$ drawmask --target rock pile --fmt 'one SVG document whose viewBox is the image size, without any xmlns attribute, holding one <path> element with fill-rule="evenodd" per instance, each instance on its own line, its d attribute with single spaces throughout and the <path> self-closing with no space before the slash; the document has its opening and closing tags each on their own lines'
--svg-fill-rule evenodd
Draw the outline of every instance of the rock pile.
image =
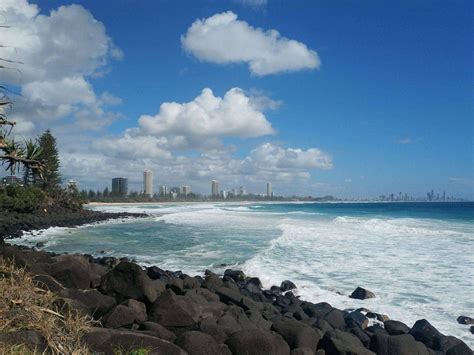
<svg viewBox="0 0 474 355">
<path fill-rule="evenodd" d="M 129 261 L 78 255 L 58 255 L 7 245 L 0 248 L 0 258 L 11 260 L 18 266 L 28 268 L 35 276 L 39 287 L 47 288 L 56 294 L 58 307 L 94 317 L 103 327 L 96 327 L 82 337 L 92 351 L 114 355 L 114 349 L 128 349 L 146 348 L 153 354 L 189 354 L 193 355 L 242 354 L 310 355 L 385 354 L 427 355 L 431 354 L 472 355 L 471 349 L 459 339 L 441 334 L 425 319 L 417 321 L 412 328 L 400 322 L 372 313 L 372 317 L 383 321 L 383 326 L 371 325 L 363 310 L 349 311 L 339 310 L 326 303 L 312 303 L 301 300 L 292 292 L 297 286 L 287 280 L 269 290 L 264 290 L 259 279 L 246 276 L 242 271 L 226 270 L 222 277 L 208 270 L 203 277 L 164 270 L 157 267 L 143 268 Z M 16 338 L 24 342 L 29 339 L 37 345 L 40 340 L 36 334 L 21 337 L 10 333 L 0 335 L 0 342 L 14 342 Z M 356 291 L 354 296 L 368 298 L 370 293 Z"/>
</svg>

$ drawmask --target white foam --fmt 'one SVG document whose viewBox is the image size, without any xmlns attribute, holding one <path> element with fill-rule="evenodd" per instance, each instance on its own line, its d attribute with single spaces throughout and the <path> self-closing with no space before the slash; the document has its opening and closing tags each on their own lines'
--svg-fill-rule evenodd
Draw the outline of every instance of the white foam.
<svg viewBox="0 0 474 355">
<path fill-rule="evenodd" d="M 316 302 L 326 301 L 339 308 L 351 308 L 366 307 L 375 312 L 387 314 L 392 318 L 406 322 L 410 327 L 417 319 L 426 318 L 442 332 L 459 337 L 473 347 L 474 341 L 466 326 L 457 324 L 456 319 L 459 315 L 470 314 L 474 306 L 472 301 L 473 289 L 472 277 L 465 275 L 474 267 L 474 258 L 465 250 L 474 250 L 474 233 L 461 232 L 457 227 L 433 220 L 411 219 L 371 219 L 355 217 L 338 217 L 333 220 L 309 221 L 286 219 L 280 225 L 283 234 L 271 243 L 269 248 L 250 259 L 242 266 L 245 272 L 259 276 L 266 287 L 279 284 L 284 279 L 290 279 L 298 285 L 298 293 L 304 299 Z M 376 298 L 363 301 L 353 300 L 347 296 L 358 286 L 366 287 L 376 293 Z"/>
</svg>

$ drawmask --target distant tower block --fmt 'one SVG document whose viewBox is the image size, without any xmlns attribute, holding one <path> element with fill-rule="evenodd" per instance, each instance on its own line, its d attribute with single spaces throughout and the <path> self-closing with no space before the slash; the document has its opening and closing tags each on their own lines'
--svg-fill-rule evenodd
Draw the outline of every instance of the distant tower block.
<svg viewBox="0 0 474 355">
<path fill-rule="evenodd" d="M 273 194 L 272 189 L 272 185 L 271 183 L 267 183 L 267 197 L 272 197 Z"/>
<path fill-rule="evenodd" d="M 219 185 L 218 181 L 214 180 L 212 180 L 211 183 L 211 192 L 212 196 L 219 196 Z"/>
<path fill-rule="evenodd" d="M 150 197 L 154 196 L 153 195 L 153 172 L 150 170 L 145 170 L 143 174 L 144 178 L 143 180 L 144 188 L 143 187 L 144 194 Z"/>
<path fill-rule="evenodd" d="M 115 196 L 126 196 L 128 193 L 128 180 L 125 178 L 118 177 L 112 179 L 112 194 Z"/>
</svg>

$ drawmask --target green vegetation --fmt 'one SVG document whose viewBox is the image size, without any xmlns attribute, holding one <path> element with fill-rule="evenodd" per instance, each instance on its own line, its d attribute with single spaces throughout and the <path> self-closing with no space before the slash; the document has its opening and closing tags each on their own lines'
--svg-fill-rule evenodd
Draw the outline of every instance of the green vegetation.
<svg viewBox="0 0 474 355">
<path fill-rule="evenodd" d="M 60 164 L 56 141 L 55 137 L 52 135 L 50 130 L 48 129 L 40 136 L 38 140 L 38 144 L 41 150 L 40 158 L 44 165 L 43 172 L 44 179 L 42 181 L 45 189 L 48 190 L 52 189 L 56 189 L 60 186 L 61 182 L 61 175 L 59 169 Z"/>
</svg>

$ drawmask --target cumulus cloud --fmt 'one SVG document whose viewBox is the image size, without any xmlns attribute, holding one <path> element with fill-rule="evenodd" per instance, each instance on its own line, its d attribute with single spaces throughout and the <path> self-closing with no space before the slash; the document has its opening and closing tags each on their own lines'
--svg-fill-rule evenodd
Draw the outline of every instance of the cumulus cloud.
<svg viewBox="0 0 474 355">
<path fill-rule="evenodd" d="M 139 122 L 140 133 L 144 134 L 158 136 L 175 137 L 183 146 L 201 144 L 205 143 L 204 139 L 216 139 L 224 137 L 232 137 L 249 138 L 275 134 L 274 130 L 262 111 L 262 105 L 261 100 L 255 101 L 238 88 L 233 88 L 226 92 L 222 98 L 214 95 L 211 89 L 206 88 L 193 100 L 186 103 L 166 102 L 161 105 L 159 113 L 154 116 L 145 115 L 140 117 Z"/>
<path fill-rule="evenodd" d="M 243 162 L 246 169 L 251 171 L 253 170 L 288 171 L 295 171 L 314 168 L 323 169 L 327 170 L 333 168 L 332 158 L 326 153 L 316 148 L 312 148 L 305 150 L 297 148 L 285 148 L 269 143 L 265 143 L 252 150 L 249 156 Z"/>
<path fill-rule="evenodd" d="M 242 63 L 248 63 L 251 72 L 260 76 L 279 73 L 319 68 L 320 60 L 317 53 L 309 48 L 303 43 L 283 37 L 274 29 L 266 31 L 262 29 L 252 27 L 246 22 L 238 19 L 235 13 L 229 11 L 213 15 L 209 18 L 196 20 L 188 29 L 186 34 L 181 37 L 182 46 L 189 53 L 201 60 L 219 64 Z"/>
<path fill-rule="evenodd" d="M 130 134 L 126 133 L 122 137 L 116 138 L 103 138 L 95 142 L 95 147 L 105 155 L 110 155 L 122 158 L 123 159 L 143 159 L 147 158 L 170 159 L 172 154 L 161 146 L 167 143 L 166 142 L 155 137 L 151 136 L 142 136 L 132 137 Z"/>
<path fill-rule="evenodd" d="M 21 87 L 22 96 L 15 101 L 15 109 L 11 117 L 26 127 L 38 126 L 51 120 L 72 116 L 77 120 L 85 116 L 90 120 L 97 113 L 98 127 L 110 121 L 110 115 L 102 108 L 111 97 L 98 98 L 91 84 L 88 80 L 89 76 L 99 75 L 105 71 L 111 59 L 118 59 L 123 55 L 107 34 L 104 25 L 95 19 L 89 11 L 78 5 L 62 6 L 46 15 L 40 13 L 39 7 L 24 0 L 1 0 L 0 5 L 1 21 L 10 27 L 1 29 L 1 41 L 0 56 L 23 64 L 9 63 L 10 69 L 0 71 L 0 82 Z M 76 126 L 91 126 L 80 123 Z"/>
</svg>

